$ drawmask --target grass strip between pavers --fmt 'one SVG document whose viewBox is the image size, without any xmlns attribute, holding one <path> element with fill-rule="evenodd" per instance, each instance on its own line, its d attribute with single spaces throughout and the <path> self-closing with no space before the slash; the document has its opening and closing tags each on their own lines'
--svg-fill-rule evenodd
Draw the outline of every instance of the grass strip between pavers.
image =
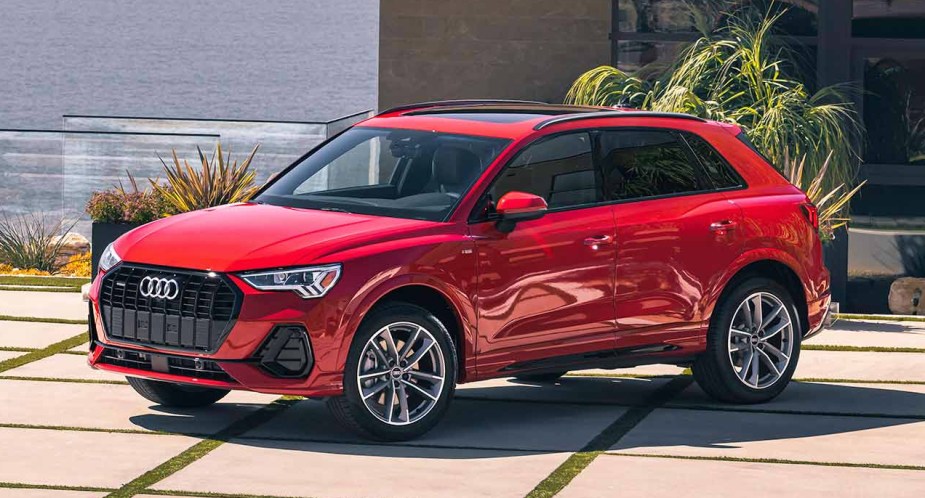
<svg viewBox="0 0 925 498">
<path fill-rule="evenodd" d="M 48 323 L 65 324 L 88 325 L 88 319 L 67 319 L 43 317 L 26 317 L 20 316 L 0 315 L 0 321 L 31 322 Z"/>
<path fill-rule="evenodd" d="M 30 352 L 4 361 L 0 361 L 0 373 L 31 363 L 62 352 L 87 342 L 87 333 L 83 333 L 78 335 L 51 345 L 43 349 Z"/>
<path fill-rule="evenodd" d="M 147 495 L 153 495 L 177 497 L 208 498 L 305 498 L 304 495 L 297 496 L 281 495 L 264 495 L 210 492 L 200 492 L 177 490 L 154 490 L 148 489 L 143 492 Z"/>
<path fill-rule="evenodd" d="M 0 375 L 0 380 L 25 381 L 50 382 L 63 383 L 97 384 L 116 385 L 128 385 L 128 382 L 120 380 L 91 379 L 69 378 L 45 377 L 23 376 Z"/>
<path fill-rule="evenodd" d="M 925 348 L 903 347 L 860 346 L 832 345 L 802 344 L 800 348 L 803 351 L 826 351 L 849 352 L 866 352 L 889 353 L 925 353 Z"/>
<path fill-rule="evenodd" d="M 867 314 L 835 313 L 833 317 L 840 320 L 859 321 L 895 321 L 918 322 L 925 322 L 925 316 L 895 315 Z"/>
<path fill-rule="evenodd" d="M 0 275 L 0 285 L 25 286 L 41 286 L 64 287 L 76 287 L 78 290 L 83 285 L 90 282 L 90 278 L 76 277 L 33 276 L 25 275 Z"/>
<path fill-rule="evenodd" d="M 12 347 L 0 346 L 0 351 L 7 352 L 30 352 L 38 350 L 38 348 L 30 348 Z"/>
<path fill-rule="evenodd" d="M 175 435 L 198 437 L 209 437 L 209 434 L 197 433 L 170 432 L 158 431 L 149 431 L 137 429 L 102 428 L 98 427 L 69 426 L 53 425 L 22 424 L 14 423 L 0 423 L 0 428 L 13 429 L 38 430 L 50 430 L 80 432 L 109 433 L 149 435 L 161 436 L 166 435 L 177 436 Z"/>
<path fill-rule="evenodd" d="M 20 483 L 8 482 L 0 482 L 0 489 L 28 489 L 43 490 L 66 491 L 100 492 L 110 492 L 114 490 L 114 488 L 82 486 L 53 485 Z"/>
<path fill-rule="evenodd" d="M 648 397 L 644 406 L 631 407 L 620 417 L 577 452 L 573 454 L 555 470 L 535 487 L 531 492 L 527 494 L 527 498 L 546 498 L 554 496 L 562 490 L 596 458 L 614 445 L 653 411 L 687 388 L 694 380 L 689 376 L 679 376 L 659 388 Z"/>
<path fill-rule="evenodd" d="M 621 457 L 634 457 L 710 461 L 756 463 L 803 465 L 837 467 L 864 468 L 894 470 L 925 471 L 925 466 L 889 464 L 863 463 L 835 462 L 824 462 L 797 460 L 766 458 L 753 458 L 718 456 L 696 456 L 674 455 L 660 455 L 637 453 L 606 453 L 606 456 Z"/>
<path fill-rule="evenodd" d="M 149 471 L 127 483 L 117 490 L 107 495 L 107 498 L 129 498 L 139 494 L 144 494 L 150 492 L 148 488 L 181 470 L 209 453 L 231 439 L 263 424 L 297 402 L 301 398 L 290 398 L 285 396 L 277 400 L 233 423 L 224 429 L 205 439 Z"/>
<path fill-rule="evenodd" d="M 0 285 L 0 291 L 36 292 L 47 292 L 70 293 L 77 293 L 81 292 L 81 287 L 65 287 L 37 286 L 27 287 L 4 285 Z"/>
</svg>

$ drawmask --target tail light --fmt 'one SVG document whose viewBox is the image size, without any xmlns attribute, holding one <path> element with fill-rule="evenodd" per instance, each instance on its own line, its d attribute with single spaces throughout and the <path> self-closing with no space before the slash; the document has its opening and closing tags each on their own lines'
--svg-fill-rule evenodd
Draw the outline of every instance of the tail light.
<svg viewBox="0 0 925 498">
<path fill-rule="evenodd" d="M 802 211 L 808 222 L 812 225 L 814 229 L 819 230 L 819 218 L 818 211 L 817 207 L 810 202 L 805 203 L 801 204 Z"/>
</svg>

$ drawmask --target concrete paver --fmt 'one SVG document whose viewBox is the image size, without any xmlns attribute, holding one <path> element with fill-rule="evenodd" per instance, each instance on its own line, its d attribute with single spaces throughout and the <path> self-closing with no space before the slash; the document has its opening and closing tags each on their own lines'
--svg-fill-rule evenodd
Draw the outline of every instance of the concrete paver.
<svg viewBox="0 0 925 498">
<path fill-rule="evenodd" d="M 38 489 L 22 489 L 0 488 L 0 498 L 102 498 L 108 493 L 82 491 L 60 490 Z"/>
<path fill-rule="evenodd" d="M 836 351 L 802 351 L 794 378 L 818 378 L 897 381 L 925 381 L 925 353 L 846 352 Z"/>
<path fill-rule="evenodd" d="M 201 459 L 155 485 L 153 489 L 229 493 L 294 496 L 333 497 L 406 496 L 413 484 L 415 497 L 521 497 L 525 495 L 568 457 L 569 453 L 538 453 L 485 450 L 468 450 L 376 445 L 355 445 L 257 440 L 234 440 L 221 446 Z"/>
<path fill-rule="evenodd" d="M 231 393 L 216 405 L 195 409 L 171 409 L 158 406 L 138 395 L 131 387 L 118 385 L 0 380 L 0 406 L 4 407 L 0 412 L 0 423 L 114 429 L 126 429 L 199 434 L 214 433 L 277 398 L 276 396 L 237 391 Z"/>
<path fill-rule="evenodd" d="M 55 378 L 85 380 L 107 380 L 124 381 L 126 377 L 113 373 L 89 368 L 86 356 L 67 354 L 56 354 L 2 373 L 8 376 Z"/>
<path fill-rule="evenodd" d="M 10 359 L 15 358 L 22 355 L 27 353 L 20 352 L 10 351 L 0 351 L 0 361 L 4 361 Z"/>
<path fill-rule="evenodd" d="M 741 483 L 748 488 L 745 494 L 751 498 L 778 498 L 784 496 L 819 496 L 834 495 L 856 498 L 869 497 L 913 498 L 921 496 L 925 485 L 925 472 L 880 469 L 736 462 L 686 460 L 663 458 L 601 456 L 596 459 L 557 496 L 564 498 L 598 498 L 606 496 L 619 496 L 623 498 L 676 498 L 681 494 L 718 498 L 740 498 L 743 494 L 743 486 L 732 483 Z"/>
<path fill-rule="evenodd" d="M 0 315 L 23 317 L 30 317 L 76 319 L 85 320 L 88 316 L 88 305 L 82 299 L 80 293 L 61 293 L 18 291 L 0 291 Z"/>
<path fill-rule="evenodd" d="M 911 442 L 925 440 L 925 420 L 890 418 L 787 415 L 777 414 L 666 409 L 657 409 L 621 439 L 610 451 L 638 454 L 755 458 L 767 458 L 821 462 L 925 466 L 925 447 Z"/>
<path fill-rule="evenodd" d="M 693 384 L 669 402 L 666 406 L 707 406 L 725 409 L 760 411 L 765 410 L 843 414 L 880 415 L 918 417 L 925 417 L 925 385 L 897 384 L 857 384 L 792 382 L 780 396 L 767 403 L 750 405 L 731 405 L 715 401 L 703 392 L 697 385 Z"/>
<path fill-rule="evenodd" d="M 417 439 L 403 443 L 409 445 L 426 445 L 486 449 L 507 449 L 541 451 L 577 451 L 625 412 L 625 408 L 616 406 L 589 406 L 561 404 L 502 402 L 455 399 L 443 421 L 432 431 Z M 302 401 L 279 416 L 241 437 L 264 438 L 305 439 L 343 443 L 366 443 L 361 439 L 340 427 L 329 413 L 321 401 Z"/>
<path fill-rule="evenodd" d="M 874 321 L 853 321 L 839 320 L 829 329 L 807 340 L 806 344 L 863 347 L 892 347 L 925 348 L 925 322 L 896 322 Z"/>
<path fill-rule="evenodd" d="M 0 470 L 0 482 L 75 486 L 118 487 L 174 456 L 199 440 L 188 436 L 130 434 L 32 429 L 0 428 L 0 439 L 3 443 L 3 454 L 13 456 L 4 458 Z"/>
<path fill-rule="evenodd" d="M 456 391 L 456 397 L 460 399 L 487 399 L 509 401 L 614 404 L 623 405 L 630 405 L 642 402 L 657 389 L 669 382 L 670 378 L 651 378 L 575 377 L 568 376 L 560 379 L 553 383 L 536 383 L 520 381 L 515 379 L 495 379 L 459 385 Z"/>
<path fill-rule="evenodd" d="M 31 348 L 40 349 L 82 333 L 87 333 L 87 325 L 59 324 L 36 322 L 0 321 L 0 346 L 5 347 Z"/>
</svg>

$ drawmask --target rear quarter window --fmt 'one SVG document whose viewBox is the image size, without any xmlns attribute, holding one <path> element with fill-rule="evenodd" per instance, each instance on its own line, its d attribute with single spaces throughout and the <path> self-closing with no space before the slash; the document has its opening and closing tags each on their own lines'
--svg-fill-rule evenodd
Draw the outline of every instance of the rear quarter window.
<svg viewBox="0 0 925 498">
<path fill-rule="evenodd" d="M 736 188 L 744 186 L 744 181 L 730 164 L 704 139 L 696 135 L 689 133 L 682 134 L 703 167 L 705 173 L 716 189 L 721 189 Z"/>
</svg>

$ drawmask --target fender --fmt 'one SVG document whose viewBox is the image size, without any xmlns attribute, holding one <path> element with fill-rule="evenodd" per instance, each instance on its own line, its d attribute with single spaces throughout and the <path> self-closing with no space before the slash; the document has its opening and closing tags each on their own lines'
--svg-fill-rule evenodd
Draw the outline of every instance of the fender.
<svg viewBox="0 0 925 498">
<path fill-rule="evenodd" d="M 700 317 L 701 315 L 705 327 L 720 296 L 734 276 L 738 274 L 741 270 L 750 264 L 760 261 L 772 261 L 783 264 L 794 272 L 799 278 L 804 291 L 808 297 L 810 290 L 803 278 L 802 266 L 797 259 L 785 251 L 775 248 L 764 247 L 747 250 L 743 253 L 721 273 L 705 294 L 701 306 Z"/>
<path fill-rule="evenodd" d="M 401 269 L 395 268 L 380 273 L 359 291 L 354 299 L 349 302 L 338 328 L 341 340 L 337 357 L 339 365 L 345 365 L 348 353 L 356 331 L 370 310 L 387 294 L 398 289 L 412 285 L 426 286 L 441 294 L 451 306 L 453 311 L 459 319 L 462 343 L 459 347 L 458 358 L 462 361 L 467 357 L 474 358 L 476 336 L 476 311 L 471 299 L 466 293 L 446 281 L 424 274 L 407 274 L 394 276 Z M 466 369 L 464 373 L 466 377 L 475 375 L 475 361 L 464 362 Z"/>
</svg>

